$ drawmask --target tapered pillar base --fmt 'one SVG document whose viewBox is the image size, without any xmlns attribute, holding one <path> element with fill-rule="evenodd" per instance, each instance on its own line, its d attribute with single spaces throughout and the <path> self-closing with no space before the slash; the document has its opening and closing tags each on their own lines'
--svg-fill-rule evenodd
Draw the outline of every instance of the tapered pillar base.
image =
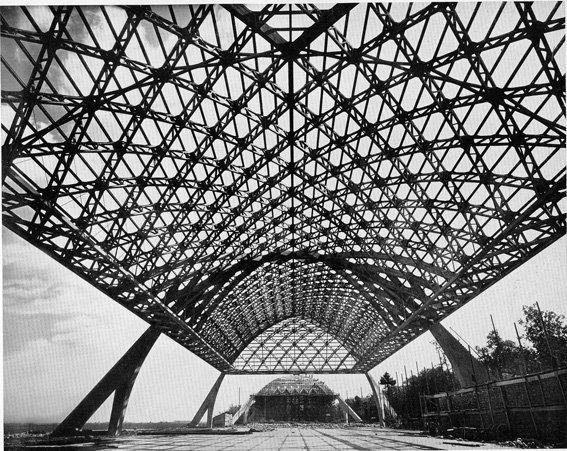
<svg viewBox="0 0 567 451">
<path fill-rule="evenodd" d="M 467 349 L 448 331 L 440 324 L 438 323 L 430 327 L 430 331 L 438 343 L 449 360 L 458 381 L 462 388 L 468 387 L 489 381 L 489 375 L 486 367 L 473 357 Z"/>
<path fill-rule="evenodd" d="M 337 396 L 337 400 L 339 401 L 339 407 L 343 412 L 345 416 L 345 421 L 348 423 L 349 416 L 354 422 L 361 424 L 362 420 L 354 410 L 339 396 Z"/>
<path fill-rule="evenodd" d="M 207 411 L 207 421 L 206 426 L 212 429 L 213 421 L 213 415 L 216 398 L 222 382 L 226 374 L 221 373 L 213 386 L 199 409 L 192 420 L 189 424 L 190 427 L 197 427 L 203 416 Z"/>
<path fill-rule="evenodd" d="M 115 393 L 112 411 L 108 430 L 111 435 L 119 435 L 121 431 L 125 412 L 131 391 L 139 371 L 147 355 L 161 333 L 159 328 L 151 326 L 134 344 L 78 405 L 57 427 L 52 433 L 53 436 L 75 435 L 80 432 L 84 425 L 113 392 Z"/>
<path fill-rule="evenodd" d="M 373 393 L 373 397 L 377 408 L 378 420 L 379 424 L 383 427 L 385 426 L 385 416 L 383 398 L 384 398 L 383 393 L 380 393 L 380 388 L 374 379 L 369 372 L 365 373 L 365 374 L 368 381 L 371 387 Z"/>
<path fill-rule="evenodd" d="M 246 403 L 240 407 L 240 408 L 234 415 L 232 419 L 232 425 L 237 424 L 242 418 L 241 424 L 246 425 L 248 421 L 248 416 L 250 409 L 255 402 L 254 396 L 250 396 L 250 397 Z"/>
</svg>

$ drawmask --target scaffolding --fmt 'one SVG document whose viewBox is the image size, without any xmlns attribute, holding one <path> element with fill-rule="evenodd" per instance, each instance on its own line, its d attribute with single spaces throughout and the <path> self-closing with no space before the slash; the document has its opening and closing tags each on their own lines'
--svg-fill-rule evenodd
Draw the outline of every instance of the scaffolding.
<svg viewBox="0 0 567 451">
<path fill-rule="evenodd" d="M 512 433 L 518 435 L 549 439 L 556 438 L 561 440 L 565 431 L 567 412 L 567 403 L 565 389 L 567 382 L 567 368 L 561 369 L 530 374 L 505 380 L 494 381 L 454 391 L 429 395 L 420 395 L 420 403 L 423 426 L 426 430 L 444 431 L 448 429 L 473 428 L 488 434 L 501 434 Z"/>
</svg>

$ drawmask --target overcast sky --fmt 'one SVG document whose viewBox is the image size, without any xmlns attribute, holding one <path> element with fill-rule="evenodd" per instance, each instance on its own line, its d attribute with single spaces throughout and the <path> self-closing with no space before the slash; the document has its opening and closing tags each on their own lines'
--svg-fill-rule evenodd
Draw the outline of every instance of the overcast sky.
<svg viewBox="0 0 567 451">
<path fill-rule="evenodd" d="M 65 417 L 147 327 L 145 323 L 44 254 L 3 228 L 4 401 L 4 417 L 7 422 L 16 421 L 57 422 Z M 514 338 L 513 321 L 521 318 L 521 306 L 538 300 L 542 308 L 567 315 L 567 258 L 566 249 L 567 239 L 563 238 L 443 321 L 447 328 L 451 327 L 473 345 L 481 344 L 491 328 L 489 314 L 493 315 L 497 327 L 505 337 Z M 128 406 L 126 421 L 190 420 L 218 375 L 216 370 L 168 338 L 161 336 L 151 351 L 139 375 Z M 377 378 L 387 370 L 392 374 L 415 370 L 416 362 L 420 368 L 438 361 L 432 336 L 426 333 L 375 368 L 372 372 Z M 224 379 L 214 410 L 219 411 L 238 401 L 238 390 L 242 400 L 271 380 L 271 376 L 230 376 Z M 340 376 L 320 376 L 332 389 L 344 395 L 369 394 L 370 389 L 364 376 L 352 375 Z M 112 396 L 93 417 L 93 421 L 108 421 Z"/>
</svg>

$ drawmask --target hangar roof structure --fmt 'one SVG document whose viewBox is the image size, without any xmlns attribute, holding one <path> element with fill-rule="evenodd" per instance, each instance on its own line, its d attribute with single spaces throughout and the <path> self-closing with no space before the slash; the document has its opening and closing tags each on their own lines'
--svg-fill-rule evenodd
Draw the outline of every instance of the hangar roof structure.
<svg viewBox="0 0 567 451">
<path fill-rule="evenodd" d="M 333 372 L 357 373 L 367 371 L 565 234 L 565 21 L 562 3 L 464 3 L 281 4 L 258 6 L 230 5 L 8 7 L 1 8 L 3 224 L 149 323 L 159 325 L 162 332 L 224 373 Z"/>
</svg>

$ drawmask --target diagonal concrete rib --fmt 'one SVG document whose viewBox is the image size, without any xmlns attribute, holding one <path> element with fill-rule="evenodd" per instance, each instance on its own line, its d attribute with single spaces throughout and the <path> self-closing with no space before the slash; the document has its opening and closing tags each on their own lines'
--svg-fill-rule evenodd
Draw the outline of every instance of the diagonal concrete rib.
<svg viewBox="0 0 567 451">
<path fill-rule="evenodd" d="M 319 20 L 301 34 L 295 41 L 289 42 L 282 37 L 277 31 L 260 19 L 260 14 L 250 10 L 245 5 L 223 5 L 224 8 L 265 39 L 277 49 L 281 51 L 284 56 L 290 58 L 295 56 L 302 50 L 308 46 L 316 39 L 357 5 L 354 3 L 342 3 L 334 6 L 328 10 L 321 12 Z"/>
<path fill-rule="evenodd" d="M 357 5 L 356 3 L 340 3 L 325 11 L 321 12 L 320 20 L 319 20 L 306 30 L 292 43 L 297 53 L 311 44 L 318 37 L 331 27 Z"/>
<path fill-rule="evenodd" d="M 229 5 L 222 5 L 224 8 L 250 28 L 283 53 L 286 49 L 289 43 L 275 30 L 260 19 L 259 14 L 250 10 L 244 5 L 237 4 L 235 5 L 227 4 Z"/>
</svg>

